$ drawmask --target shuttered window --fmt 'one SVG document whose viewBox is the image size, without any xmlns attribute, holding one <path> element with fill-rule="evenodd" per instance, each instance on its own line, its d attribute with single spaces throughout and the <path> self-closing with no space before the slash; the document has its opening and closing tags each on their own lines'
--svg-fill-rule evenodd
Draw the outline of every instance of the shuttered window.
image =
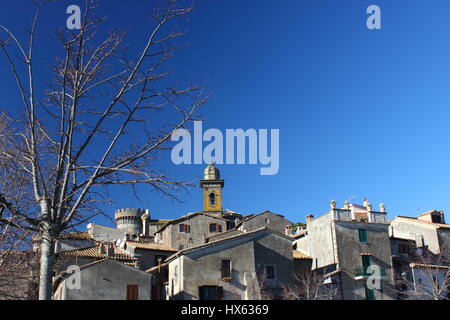
<svg viewBox="0 0 450 320">
<path fill-rule="evenodd" d="M 182 233 L 189 233 L 190 231 L 190 226 L 186 224 L 179 224 L 179 232 Z"/>
<path fill-rule="evenodd" d="M 211 223 L 209 226 L 209 230 L 211 233 L 218 232 L 222 232 L 222 226 L 219 224 L 215 223 Z"/>
<path fill-rule="evenodd" d="M 362 263 L 364 271 L 365 273 L 367 269 L 371 264 L 370 256 L 362 256 Z"/>
<path fill-rule="evenodd" d="M 127 285 L 126 298 L 126 300 L 139 300 L 139 286 L 137 285 Z"/>
<path fill-rule="evenodd" d="M 367 230 L 365 229 L 358 229 L 359 239 L 360 242 L 367 243 L 368 241 L 368 237 Z"/>
</svg>

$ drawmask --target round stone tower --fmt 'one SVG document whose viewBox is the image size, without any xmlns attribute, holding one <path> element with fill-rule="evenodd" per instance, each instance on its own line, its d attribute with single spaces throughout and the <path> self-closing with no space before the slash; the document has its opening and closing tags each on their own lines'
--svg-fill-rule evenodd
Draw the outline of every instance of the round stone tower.
<svg viewBox="0 0 450 320">
<path fill-rule="evenodd" d="M 131 235 L 140 235 L 143 231 L 143 223 L 148 223 L 148 219 L 142 219 L 142 216 L 147 213 L 148 215 L 148 210 L 140 209 L 132 209 L 126 208 L 128 209 L 120 209 L 115 212 L 115 221 L 118 229 L 123 231 Z"/>
</svg>

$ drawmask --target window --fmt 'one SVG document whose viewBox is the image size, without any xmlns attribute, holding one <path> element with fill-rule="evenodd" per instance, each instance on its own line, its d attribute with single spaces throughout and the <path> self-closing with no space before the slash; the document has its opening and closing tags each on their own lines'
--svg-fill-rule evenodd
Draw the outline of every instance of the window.
<svg viewBox="0 0 450 320">
<path fill-rule="evenodd" d="M 270 224 L 270 219 L 268 218 L 265 219 L 265 224 Z"/>
<path fill-rule="evenodd" d="M 190 226 L 186 224 L 179 224 L 179 232 L 182 233 L 189 233 L 190 231 Z"/>
<path fill-rule="evenodd" d="M 209 195 L 210 203 L 211 206 L 215 205 L 215 195 L 216 194 L 212 193 Z"/>
<path fill-rule="evenodd" d="M 274 280 L 275 278 L 275 266 L 269 266 L 269 265 L 265 267 L 266 277 L 269 280 Z"/>
<path fill-rule="evenodd" d="M 215 223 L 211 223 L 209 226 L 209 231 L 212 232 L 222 232 L 222 226 L 219 224 Z"/>
<path fill-rule="evenodd" d="M 358 229 L 359 241 L 363 243 L 367 243 L 368 241 L 368 234 L 366 229 Z"/>
<path fill-rule="evenodd" d="M 367 255 L 363 256 L 362 255 L 362 260 L 363 272 L 366 273 L 368 267 L 371 265 L 370 256 L 365 256 Z"/>
<path fill-rule="evenodd" d="M 139 288 L 138 285 L 127 285 L 126 298 L 126 300 L 139 300 L 138 289 Z"/>
<path fill-rule="evenodd" d="M 222 275 L 222 278 L 231 278 L 231 260 L 222 260 L 222 267 L 221 271 Z"/>
</svg>

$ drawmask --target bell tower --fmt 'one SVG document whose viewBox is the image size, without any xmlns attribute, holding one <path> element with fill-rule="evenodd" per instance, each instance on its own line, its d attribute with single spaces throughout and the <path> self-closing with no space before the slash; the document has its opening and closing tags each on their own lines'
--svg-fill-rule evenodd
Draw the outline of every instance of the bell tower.
<svg viewBox="0 0 450 320">
<path fill-rule="evenodd" d="M 204 180 L 200 180 L 200 186 L 203 190 L 203 197 L 204 211 L 211 214 L 215 214 L 222 215 L 222 189 L 224 186 L 224 180 L 220 180 L 220 172 L 212 162 L 204 171 Z"/>
</svg>

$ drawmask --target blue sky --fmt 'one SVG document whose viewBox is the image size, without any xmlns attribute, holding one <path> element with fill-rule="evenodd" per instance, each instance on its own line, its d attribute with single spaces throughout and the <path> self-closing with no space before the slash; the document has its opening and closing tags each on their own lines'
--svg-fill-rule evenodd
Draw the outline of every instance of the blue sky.
<svg viewBox="0 0 450 320">
<path fill-rule="evenodd" d="M 413 215 L 432 209 L 450 211 L 450 134 L 448 128 L 450 116 L 450 2 L 443 0 L 426 1 L 340 0 L 287 0 L 281 1 L 231 0 L 197 1 L 195 9 L 183 26 L 190 31 L 185 38 L 189 45 L 177 52 L 172 63 L 178 78 L 204 83 L 214 93 L 203 113 L 206 119 L 203 127 L 223 130 L 239 128 L 280 129 L 280 172 L 274 176 L 259 176 L 259 165 L 224 165 L 219 167 L 225 180 L 224 207 L 244 214 L 257 213 L 267 209 L 284 215 L 290 220 L 302 222 L 308 213 L 319 215 L 328 210 L 330 200 L 335 199 L 340 207 L 346 199 L 361 203 L 366 196 L 375 208 L 381 202 L 385 203 L 390 216 Z M 117 189 L 111 192 L 117 202 L 110 208 L 111 216 L 115 209 L 133 207 L 150 208 L 153 218 L 173 218 L 202 208 L 201 190 L 197 188 L 182 196 L 183 203 L 173 203 L 140 186 L 139 195 L 142 201 L 137 201 L 127 189 Z M 100 13 L 109 17 L 108 26 L 131 30 L 127 42 L 137 45 L 146 29 L 151 1 L 103 1 Z M 55 38 L 49 31 L 65 24 L 65 9 L 68 5 L 85 3 L 77 0 L 61 1 L 51 5 L 45 15 L 46 23 L 38 40 L 39 56 L 43 68 L 55 54 Z M 0 23 L 19 31 L 33 15 L 29 0 L 17 0 L 0 9 Z M 205 165 L 173 165 L 168 154 L 162 165 L 179 179 L 200 180 Z M 0 108 L 12 108 L 19 103 L 12 93 L 13 85 L 2 60 L 0 64 Z M 372 4 L 380 5 L 382 12 L 382 30 L 366 29 L 366 8 Z"/>
</svg>

